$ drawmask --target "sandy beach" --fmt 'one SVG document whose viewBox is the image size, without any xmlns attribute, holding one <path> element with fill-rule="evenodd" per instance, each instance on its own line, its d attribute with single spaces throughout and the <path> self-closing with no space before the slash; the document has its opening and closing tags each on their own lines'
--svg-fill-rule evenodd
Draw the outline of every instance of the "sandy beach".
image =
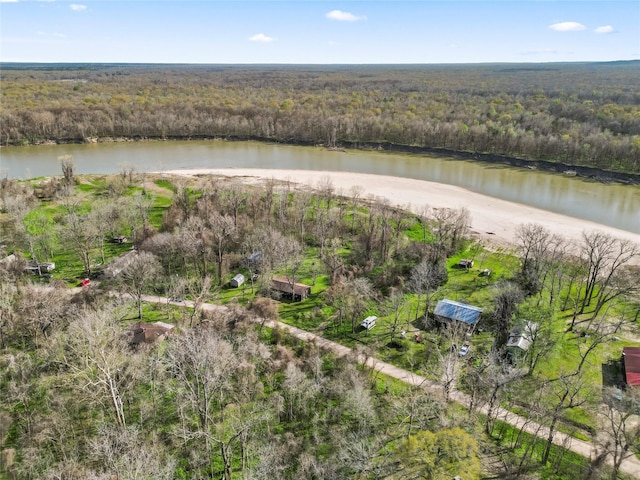
<svg viewBox="0 0 640 480">
<path fill-rule="evenodd" d="M 212 175 L 234 177 L 244 177 L 250 184 L 269 178 L 280 180 L 286 180 L 305 186 L 316 187 L 330 179 L 338 194 L 347 195 L 353 186 L 363 187 L 361 197 L 375 196 L 386 198 L 394 205 L 405 207 L 415 212 L 420 212 L 426 206 L 433 208 L 455 208 L 466 207 L 471 215 L 471 231 L 474 236 L 488 243 L 508 244 L 513 245 L 516 241 L 515 232 L 517 225 L 529 223 L 539 224 L 573 242 L 579 242 L 583 231 L 600 230 L 622 239 L 628 239 L 640 244 L 640 234 L 630 232 L 581 219 L 567 216 L 480 194 L 456 186 L 406 178 L 357 173 L 323 171 L 227 168 L 223 169 L 201 169 L 165 171 L 161 173 L 183 175 Z"/>
</svg>

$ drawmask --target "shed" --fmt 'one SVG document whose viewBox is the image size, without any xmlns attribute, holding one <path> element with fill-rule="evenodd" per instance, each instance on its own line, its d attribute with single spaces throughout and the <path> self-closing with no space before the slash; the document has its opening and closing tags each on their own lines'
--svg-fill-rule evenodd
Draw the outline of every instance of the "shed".
<svg viewBox="0 0 640 480">
<path fill-rule="evenodd" d="M 277 277 L 272 279 L 271 284 L 271 289 L 294 301 L 300 301 L 308 297 L 311 293 L 311 287 L 305 284 L 299 283 L 295 283 L 291 284 L 285 277 Z"/>
<path fill-rule="evenodd" d="M 626 384 L 629 386 L 640 386 L 640 347 L 623 347 L 622 360 L 623 372 Z"/>
<path fill-rule="evenodd" d="M 434 313 L 436 319 L 442 322 L 448 322 L 455 321 L 463 323 L 473 328 L 478 322 L 483 309 L 481 308 L 447 299 L 442 299 L 437 304 Z"/>
<path fill-rule="evenodd" d="M 241 274 L 237 274 L 231 279 L 230 284 L 232 287 L 236 287 L 236 288 L 242 285 L 245 281 L 245 277 Z"/>
<path fill-rule="evenodd" d="M 469 268 L 473 267 L 474 263 L 474 261 L 469 259 L 461 259 L 458 264 L 460 267 L 469 269 Z"/>
<path fill-rule="evenodd" d="M 523 327 L 515 330 L 510 333 L 507 343 L 507 348 L 518 349 L 524 351 L 528 350 L 538 328 L 538 324 L 532 322 L 528 322 Z"/>
<path fill-rule="evenodd" d="M 55 262 L 43 262 L 31 261 L 26 268 L 26 270 L 32 273 L 40 275 L 44 273 L 48 273 L 55 269 Z"/>
</svg>

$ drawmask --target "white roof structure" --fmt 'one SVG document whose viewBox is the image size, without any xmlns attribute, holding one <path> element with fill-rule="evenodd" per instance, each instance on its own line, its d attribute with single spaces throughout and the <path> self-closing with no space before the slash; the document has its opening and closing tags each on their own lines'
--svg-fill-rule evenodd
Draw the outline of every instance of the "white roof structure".
<svg viewBox="0 0 640 480">
<path fill-rule="evenodd" d="M 524 327 L 520 329 L 514 331 L 510 333 L 507 345 L 508 348 L 518 348 L 524 351 L 528 350 L 531 344 L 532 339 L 534 336 L 538 328 L 538 324 L 528 321 Z"/>
</svg>

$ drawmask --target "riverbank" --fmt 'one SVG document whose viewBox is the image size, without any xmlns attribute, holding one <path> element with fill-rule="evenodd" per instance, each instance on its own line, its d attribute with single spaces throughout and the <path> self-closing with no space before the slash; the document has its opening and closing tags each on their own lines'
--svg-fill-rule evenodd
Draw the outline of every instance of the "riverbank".
<svg viewBox="0 0 640 480">
<path fill-rule="evenodd" d="M 48 139 L 26 144 L 18 144 L 10 146 L 43 145 L 53 145 L 142 142 L 182 141 L 186 142 L 204 140 L 238 142 L 247 141 L 298 146 L 317 146 L 326 148 L 330 150 L 340 150 L 348 149 L 366 151 L 374 151 L 415 154 L 441 157 L 459 160 L 476 161 L 491 164 L 503 165 L 579 177 L 602 183 L 617 183 L 627 185 L 640 185 L 640 173 L 631 173 L 565 163 L 559 161 L 545 160 L 534 160 L 497 154 L 453 150 L 439 147 L 418 146 L 398 144 L 386 142 L 342 142 L 331 147 L 324 145 L 318 145 L 313 142 L 293 139 L 287 140 L 277 140 L 256 136 L 152 136 L 108 137 L 96 137 L 61 139 Z"/>
<path fill-rule="evenodd" d="M 271 178 L 282 181 L 290 181 L 301 185 L 314 187 L 327 180 L 331 181 L 337 193 L 348 196 L 352 187 L 357 186 L 363 187 L 361 197 L 374 196 L 388 199 L 393 205 L 404 207 L 417 213 L 427 206 L 434 208 L 468 208 L 472 219 L 470 229 L 473 236 L 483 242 L 506 247 L 516 245 L 516 226 L 525 223 L 536 223 L 576 244 L 581 240 L 583 231 L 599 230 L 621 239 L 626 239 L 640 244 L 640 234 L 634 233 L 581 219 L 567 216 L 532 207 L 487 196 L 456 186 L 420 180 L 398 177 L 358 173 L 302 170 L 283 170 L 240 168 L 219 168 L 217 169 L 187 169 L 162 171 L 166 174 L 194 176 L 201 175 L 212 175 L 232 177 L 243 177 L 246 182 L 255 184 Z"/>
</svg>

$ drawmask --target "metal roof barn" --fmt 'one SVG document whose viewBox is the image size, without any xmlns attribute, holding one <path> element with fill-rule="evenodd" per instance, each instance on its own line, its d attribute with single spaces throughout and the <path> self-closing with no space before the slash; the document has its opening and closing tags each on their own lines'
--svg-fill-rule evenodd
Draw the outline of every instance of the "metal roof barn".
<svg viewBox="0 0 640 480">
<path fill-rule="evenodd" d="M 446 299 L 438 301 L 434 313 L 436 317 L 448 320 L 455 320 L 473 326 L 477 323 L 483 310 L 482 308 L 458 302 L 451 300 Z"/>
</svg>

